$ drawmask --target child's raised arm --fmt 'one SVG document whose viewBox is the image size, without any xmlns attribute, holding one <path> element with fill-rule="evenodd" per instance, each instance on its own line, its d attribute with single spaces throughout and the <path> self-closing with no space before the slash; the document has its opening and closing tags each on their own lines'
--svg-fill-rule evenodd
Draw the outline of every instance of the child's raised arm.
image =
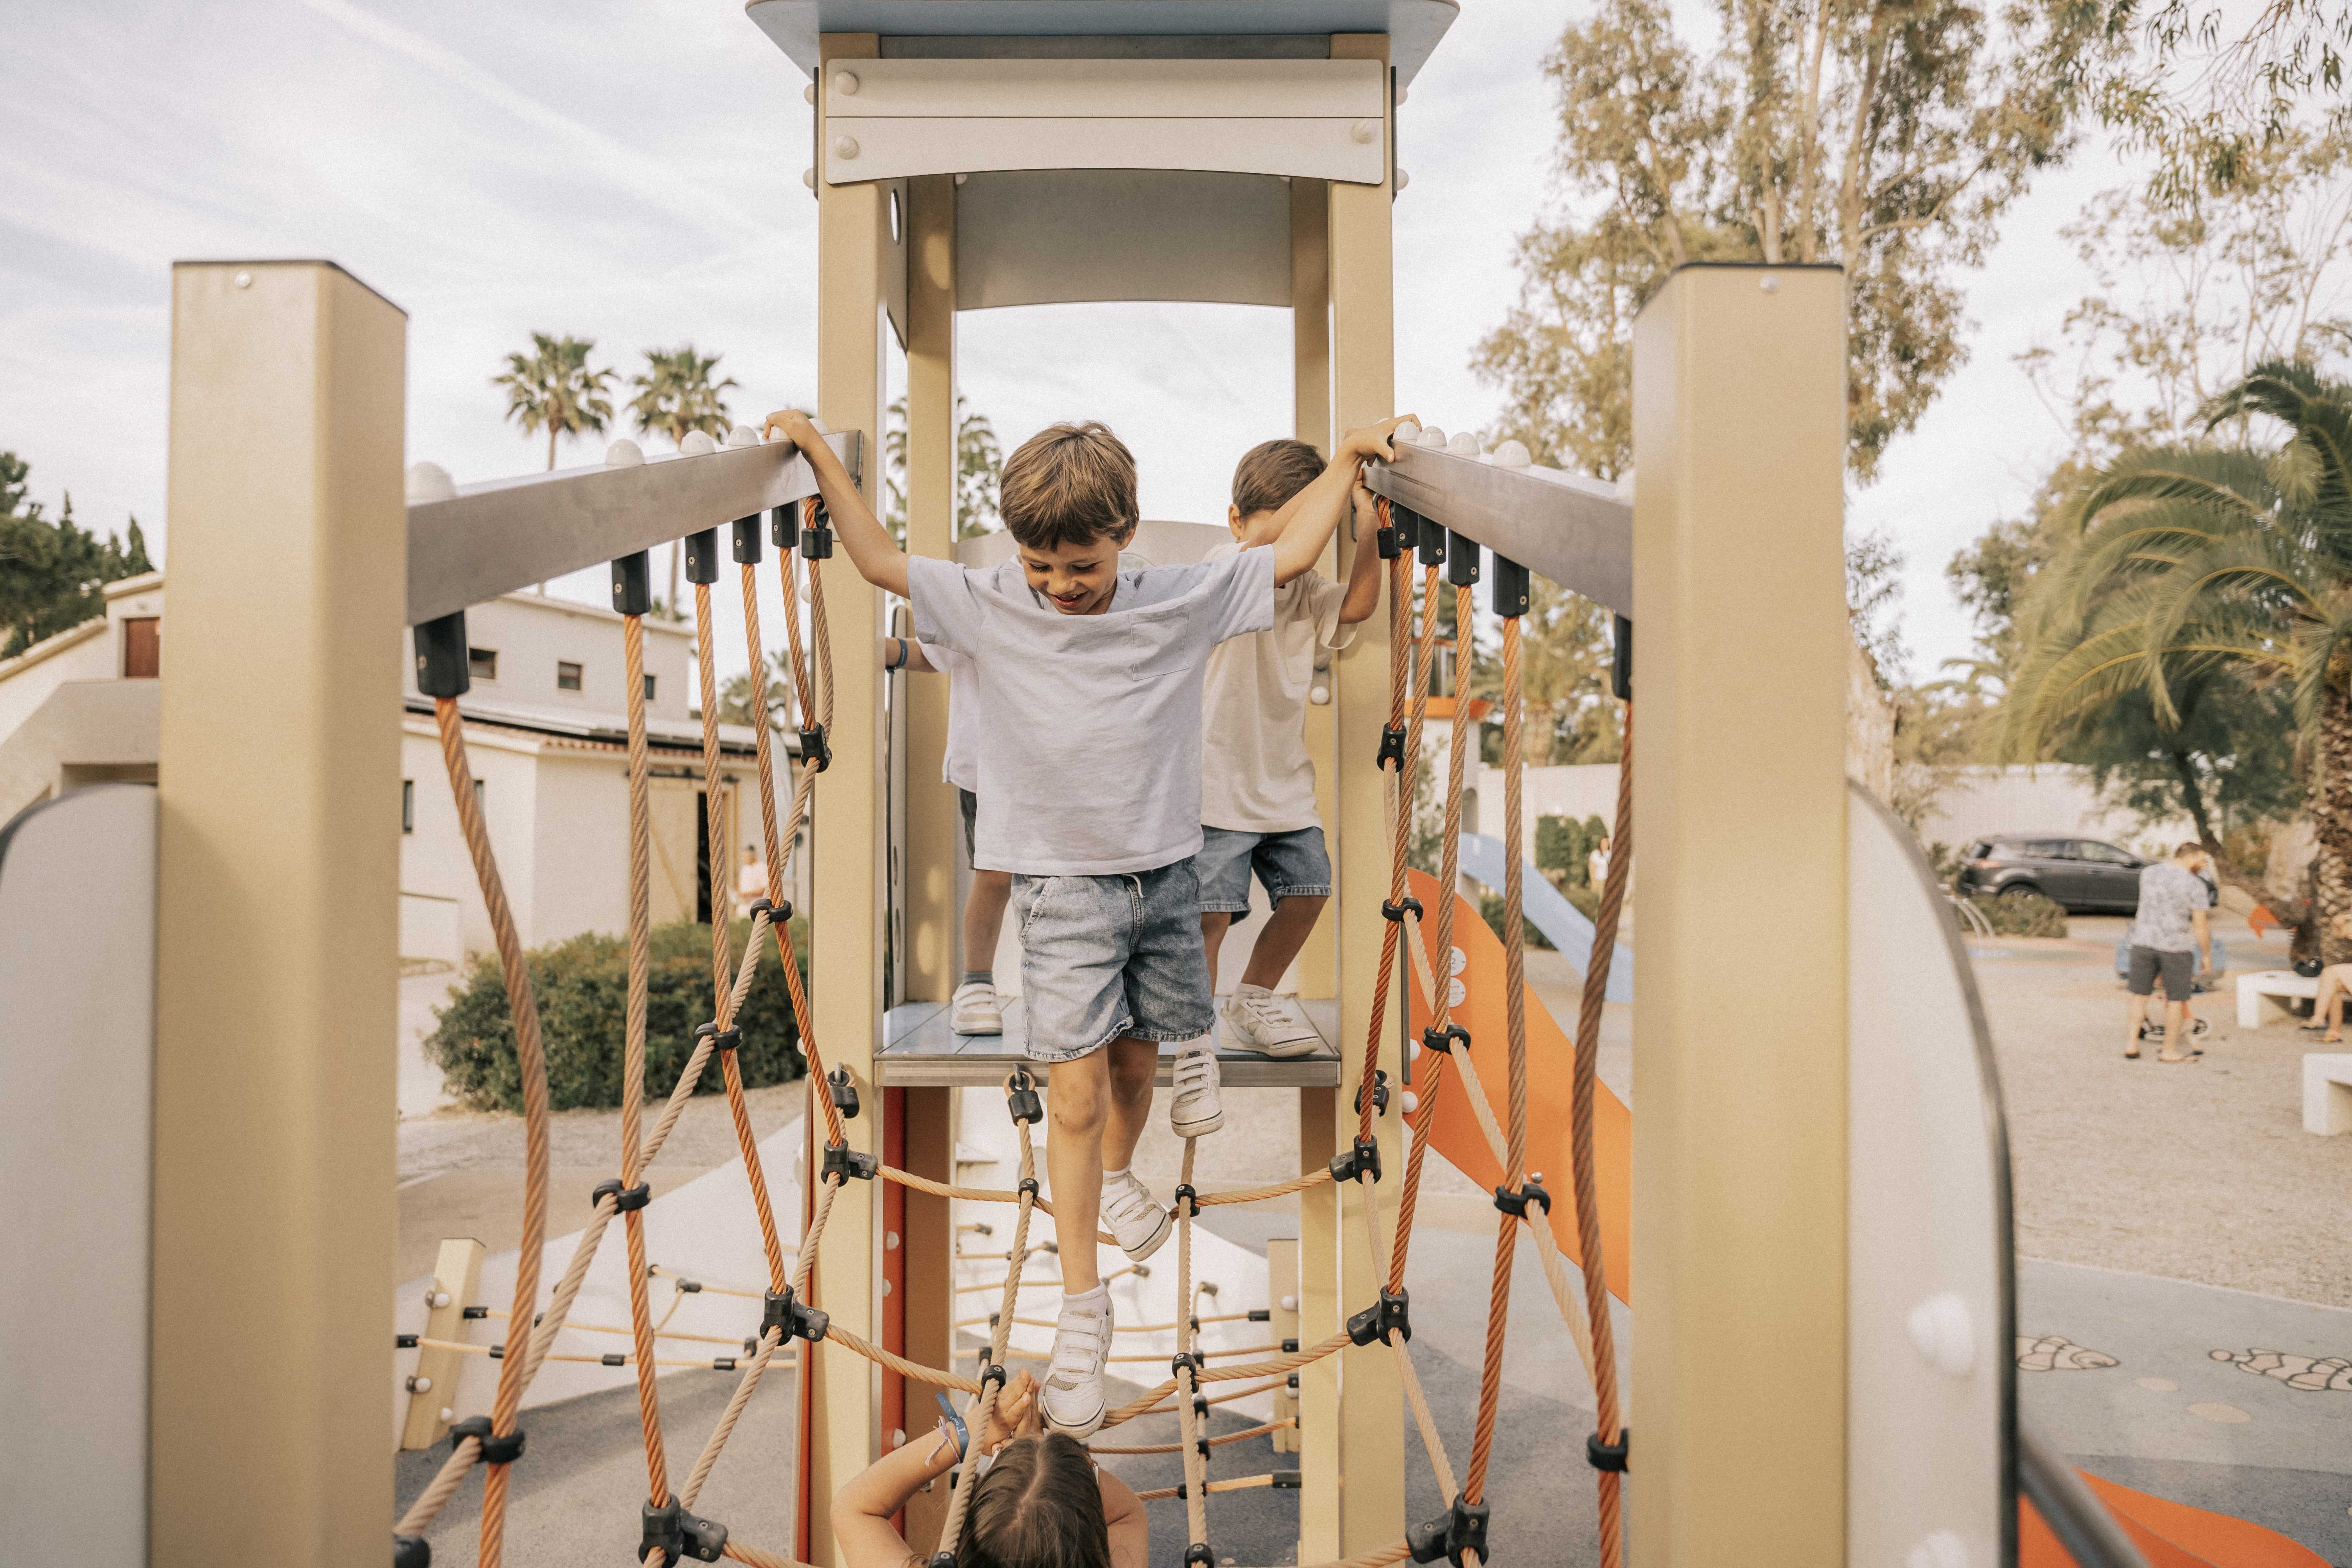
<svg viewBox="0 0 2352 1568">
<path fill-rule="evenodd" d="M 1283 529 L 1273 547 L 1276 552 L 1275 572 L 1276 585 L 1289 582 L 1313 567 L 1334 531 L 1356 482 L 1360 465 L 1368 457 L 1393 458 L 1391 434 L 1412 416 L 1399 416 L 1374 426 L 1346 433 L 1326 470 L 1291 499 L 1277 514 Z"/>
<path fill-rule="evenodd" d="M 908 560 L 872 512 L 840 460 L 807 416 L 794 409 L 772 413 L 763 423 L 763 435 L 782 435 L 810 463 L 827 510 L 835 523 L 842 544 L 860 575 L 873 586 L 908 597 Z"/>
<path fill-rule="evenodd" d="M 1342 626 L 1360 623 L 1369 618 L 1379 605 L 1381 587 L 1381 560 L 1374 535 L 1378 527 L 1377 500 L 1362 482 L 1360 476 L 1350 494 L 1353 512 L 1355 551 L 1346 593 L 1337 616 Z"/>
</svg>

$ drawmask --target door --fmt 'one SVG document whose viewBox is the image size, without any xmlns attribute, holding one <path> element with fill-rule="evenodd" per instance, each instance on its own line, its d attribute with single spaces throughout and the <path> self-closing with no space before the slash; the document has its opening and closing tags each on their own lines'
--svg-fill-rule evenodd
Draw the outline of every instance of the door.
<svg viewBox="0 0 2352 1568">
<path fill-rule="evenodd" d="M 2031 841 L 2020 847 L 2035 881 L 2046 895 L 2070 908 L 2095 901 L 2095 896 L 2089 888 L 2087 868 L 2074 857 L 2072 841 L 2061 840 Z"/>
<path fill-rule="evenodd" d="M 2085 898 L 2109 910 L 2136 910 L 2140 861 L 2116 846 L 2098 841 L 2076 841 L 2074 847 L 2087 889 Z"/>
</svg>

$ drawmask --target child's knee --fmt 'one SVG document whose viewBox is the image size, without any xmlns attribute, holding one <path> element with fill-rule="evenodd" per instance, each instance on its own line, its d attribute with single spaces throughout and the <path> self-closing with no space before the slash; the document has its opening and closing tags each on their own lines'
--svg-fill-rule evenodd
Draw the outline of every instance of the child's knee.
<svg viewBox="0 0 2352 1568">
<path fill-rule="evenodd" d="M 1107 1117 L 1109 1079 L 1098 1055 L 1058 1065 L 1048 1084 L 1047 1102 L 1056 1129 L 1072 1132 L 1086 1132 L 1098 1130 Z M 1088 1071 L 1087 1064 L 1097 1064 Z"/>
<path fill-rule="evenodd" d="M 1150 1051 L 1129 1049 L 1115 1051 L 1110 1066 L 1110 1089 L 1120 1103 L 1131 1105 L 1139 1100 L 1148 1100 L 1152 1091 L 1158 1059 L 1156 1047 Z"/>
</svg>

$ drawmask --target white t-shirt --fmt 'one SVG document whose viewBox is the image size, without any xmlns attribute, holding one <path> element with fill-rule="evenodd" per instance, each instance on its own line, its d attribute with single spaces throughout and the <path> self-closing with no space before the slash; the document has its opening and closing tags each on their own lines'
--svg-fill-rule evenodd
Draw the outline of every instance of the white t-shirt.
<svg viewBox="0 0 2352 1568">
<path fill-rule="evenodd" d="M 918 639 L 967 656 L 975 666 L 973 714 L 978 805 L 975 866 L 1030 875 L 1106 875 L 1154 869 L 1188 858 L 1201 847 L 1200 771 L 1202 673 L 1212 647 L 1227 638 L 1268 629 L 1274 618 L 1273 551 L 1260 548 L 1192 565 L 1121 571 L 1109 609 L 1096 616 L 1066 616 L 1029 588 L 1017 557 L 987 571 L 918 556 L 908 560 L 909 594 Z"/>
<path fill-rule="evenodd" d="M 1341 649 L 1354 639 L 1355 627 L 1338 619 L 1348 588 L 1310 571 L 1276 589 L 1273 628 L 1218 646 L 1208 660 L 1203 700 L 1202 810 L 1203 825 L 1237 831 L 1276 834 L 1320 826 L 1315 802 L 1315 773 L 1304 744 L 1305 707 L 1318 648 Z M 1213 563 L 1242 552 L 1238 542 L 1214 548 L 1206 558 Z"/>
<path fill-rule="evenodd" d="M 977 723 L 976 668 L 969 658 L 941 645 L 919 645 L 927 660 L 949 679 L 949 709 L 942 776 L 945 782 L 963 791 L 977 794 L 979 773 L 973 732 Z"/>
</svg>

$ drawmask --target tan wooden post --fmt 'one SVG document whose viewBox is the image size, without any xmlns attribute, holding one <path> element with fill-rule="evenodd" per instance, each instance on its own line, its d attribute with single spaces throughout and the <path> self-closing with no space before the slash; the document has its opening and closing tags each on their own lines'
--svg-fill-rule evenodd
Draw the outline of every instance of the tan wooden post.
<svg viewBox="0 0 2352 1568">
<path fill-rule="evenodd" d="M 1358 1126 L 1354 1106 L 1384 924 L 1379 907 L 1388 884 L 1389 845 L 1381 773 L 1373 765 L 1388 704 L 1388 618 L 1383 612 L 1360 624 L 1354 643 L 1335 659 L 1338 857 L 1335 873 L 1343 1080 L 1330 1100 L 1333 1152 L 1347 1146 Z M 1333 428 L 1339 431 L 1377 421 L 1395 412 L 1391 184 L 1333 184 L 1328 187 L 1328 285 L 1332 302 Z M 1390 1543 L 1403 1532 L 1403 1399 L 1388 1348 L 1377 1344 L 1341 1352 L 1344 1405 L 1337 1436 L 1341 1496 L 1340 1538 L 1333 1555 L 1349 1555 Z M 1387 1259 L 1372 1258 L 1360 1220 L 1345 1216 L 1339 1236 L 1339 1317 L 1371 1302 L 1385 1279 Z M 1373 1188 L 1382 1215 L 1382 1234 L 1392 1234 L 1402 1166 L 1402 1116 L 1393 1100 L 1390 1113 L 1375 1121 L 1387 1178 Z M 1330 47 L 1334 58 L 1388 59 L 1386 35 L 1335 35 Z M 1311 1276 L 1322 1266 L 1302 1210 L 1302 1273 Z M 1310 1476 L 1323 1452 L 1311 1427 L 1306 1436 Z M 1328 1334 L 1339 1324 L 1307 1325 L 1307 1334 Z"/>
<path fill-rule="evenodd" d="M 1294 353 L 1294 435 L 1329 455 L 1333 437 L 1331 418 L 1328 183 L 1301 177 L 1291 181 L 1291 238 Z M 1305 743 L 1316 771 L 1317 811 L 1330 838 L 1337 824 L 1336 702 L 1307 706 Z M 1303 950 L 1297 962 L 1299 994 L 1308 998 L 1334 997 L 1337 981 L 1335 922 L 1326 918 Z M 1344 523 L 1321 564 L 1327 574 L 1338 570 L 1349 531 Z M 1328 678 L 1318 684 L 1327 694 L 1334 692 L 1335 683 Z"/>
<path fill-rule="evenodd" d="M 835 761 L 817 784 L 813 808 L 814 901 L 825 914 L 813 930 L 810 985 L 818 1039 L 829 1067 L 846 1067 L 869 1105 L 879 1100 L 871 1071 L 880 1027 L 887 870 L 881 674 L 875 652 L 882 627 L 880 596 L 838 552 L 823 574 L 837 687 L 830 740 Z M 885 349 L 891 245 L 887 191 L 873 184 L 834 185 L 824 179 L 822 149 L 830 79 L 821 71 L 818 86 L 819 415 L 830 429 L 866 432 L 863 492 L 878 512 L 884 465 Z M 837 1349 L 812 1346 L 815 1374 L 808 1379 L 808 1561 L 824 1565 L 838 1561 L 831 1523 L 832 1494 L 877 1452 L 878 1374 L 867 1361 Z M 852 1180 L 836 1198 L 814 1273 L 818 1302 L 835 1320 L 878 1340 L 879 1205 L 873 1183 Z M 873 34 L 827 34 L 820 42 L 823 60 L 874 58 L 879 43 Z M 853 1149 L 878 1155 L 879 1112 L 847 1121 L 845 1131 Z M 817 1189 L 814 1146 L 823 1143 L 822 1121 L 812 1106 L 813 1152 L 807 1191 Z"/>
<path fill-rule="evenodd" d="M 450 1342 L 464 1342 L 465 1308 L 476 1303 L 481 1262 L 487 1249 L 478 1239 L 445 1237 L 439 1249 L 434 1274 L 426 1289 L 429 1310 L 422 1338 Z M 404 1451 L 430 1447 L 447 1435 L 448 1423 L 441 1414 L 451 1405 L 465 1352 L 425 1346 L 421 1348 L 408 1386 L 408 1399 L 400 1447 Z"/>
<path fill-rule="evenodd" d="M 1634 331 L 1635 812 L 1643 968 L 1637 1000 L 1632 1250 L 1640 1289 L 1629 1541 L 1640 1568 L 1734 1562 L 1763 1568 L 1814 1568 L 1844 1561 L 1846 869 L 1843 713 L 1849 641 L 1843 584 L 1842 511 L 1844 440 L 1843 288 L 1837 269 L 1697 265 L 1678 270 L 1639 316 Z M 1770 885 L 1772 959 L 1732 994 L 1718 983 L 1729 925 Z"/>
<path fill-rule="evenodd" d="M 150 1535 L 155 1563 L 339 1565 L 384 1560 L 393 1500 L 385 1433 L 394 1232 L 398 795 L 405 537 L 403 477 L 405 316 L 329 262 L 182 264 L 174 268 L 170 446 L 171 634 L 161 697 L 154 1125 Z"/>
</svg>

